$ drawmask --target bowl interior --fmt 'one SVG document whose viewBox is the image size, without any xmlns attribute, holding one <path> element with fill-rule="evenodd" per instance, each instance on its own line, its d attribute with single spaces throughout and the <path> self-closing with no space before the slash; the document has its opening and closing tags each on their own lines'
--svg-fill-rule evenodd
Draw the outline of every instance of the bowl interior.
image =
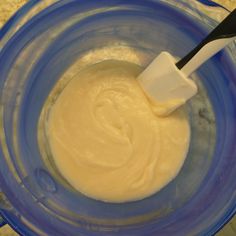
<svg viewBox="0 0 236 236">
<path fill-rule="evenodd" d="M 27 227 L 58 235 L 97 235 L 187 235 L 214 232 L 222 225 L 227 217 L 235 210 L 236 168 L 235 148 L 236 82 L 235 45 L 231 45 L 228 49 L 221 52 L 202 66 L 192 77 L 199 85 L 199 93 L 187 104 L 191 126 L 191 144 L 186 161 L 177 178 L 156 194 L 143 200 L 130 203 L 118 204 L 105 203 L 88 198 L 70 187 L 57 171 L 53 163 L 45 133 L 45 126 L 50 107 L 61 88 L 81 70 L 90 65 L 106 59 L 114 59 L 132 62 L 146 67 L 156 55 L 165 50 L 180 58 L 192 49 L 209 31 L 213 23 L 209 18 L 199 19 L 193 9 L 183 9 L 172 5 L 170 1 L 125 1 L 121 0 L 85 1 L 70 1 L 59 2 L 45 9 L 29 21 L 13 36 L 0 53 L 0 77 L 2 119 L 1 124 L 2 139 L 1 182 L 2 188 L 14 208 L 13 212 Z"/>
</svg>

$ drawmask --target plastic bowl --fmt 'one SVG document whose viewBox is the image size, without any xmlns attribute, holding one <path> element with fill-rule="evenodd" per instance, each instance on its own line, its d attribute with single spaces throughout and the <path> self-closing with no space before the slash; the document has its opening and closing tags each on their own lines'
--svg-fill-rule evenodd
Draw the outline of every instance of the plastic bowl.
<svg viewBox="0 0 236 236">
<path fill-rule="evenodd" d="M 50 0 L 48 1 L 30 1 L 5 27 L 1 33 L 0 70 L 1 111 L 0 134 L 1 145 L 0 154 L 0 186 L 4 197 L 1 204 L 3 218 L 19 232 L 26 235 L 85 235 L 160 236 L 171 235 L 212 235 L 222 227 L 233 215 L 236 209 L 236 78 L 236 51 L 235 44 L 231 44 L 227 49 L 219 53 L 202 67 L 193 77 L 199 85 L 199 94 L 188 103 L 192 133 L 190 149 L 185 163 L 177 178 L 156 194 L 141 201 L 121 204 L 106 203 L 90 199 L 68 186 L 57 171 L 51 159 L 44 133 L 44 127 L 48 108 L 53 99 L 52 92 L 84 67 L 104 59 L 116 59 L 130 61 L 145 66 L 161 51 L 166 50 L 180 58 L 192 49 L 217 23 L 199 10 L 200 4 L 193 0 L 185 1 L 159 0 L 66 0 L 60 1 Z M 127 54 L 127 49 L 132 49 L 132 55 Z M 102 53 L 105 47 L 107 53 Z"/>
</svg>

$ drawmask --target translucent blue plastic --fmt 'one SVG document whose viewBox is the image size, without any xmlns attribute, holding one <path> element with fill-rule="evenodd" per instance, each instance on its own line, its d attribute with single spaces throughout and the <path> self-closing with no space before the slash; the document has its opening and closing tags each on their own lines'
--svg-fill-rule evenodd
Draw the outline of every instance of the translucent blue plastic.
<svg viewBox="0 0 236 236">
<path fill-rule="evenodd" d="M 177 57 L 182 57 L 198 43 L 211 29 L 216 23 L 207 17 L 203 19 L 197 16 L 194 9 L 185 1 L 178 1 L 177 7 L 175 1 L 141 0 L 65 0 L 59 1 L 37 14 L 13 35 L 0 51 L 0 73 L 1 111 L 0 134 L 1 145 L 0 156 L 0 186 L 12 207 L 1 211 L 6 220 L 21 234 L 32 235 L 107 236 L 153 236 L 212 235 L 230 219 L 236 210 L 236 62 L 236 49 L 233 43 L 228 49 L 219 53 L 202 67 L 194 76 L 199 85 L 199 94 L 188 103 L 192 132 L 190 149 L 184 166 L 176 179 L 155 195 L 140 201 L 122 204 L 111 204 L 90 199 L 70 188 L 57 172 L 46 149 L 47 141 L 39 129 L 40 125 L 39 117 L 50 92 L 58 80 L 71 69 L 71 65 L 89 53 L 106 46 L 129 47 L 140 57 L 140 65 L 145 66 L 159 53 L 165 49 Z"/>
</svg>

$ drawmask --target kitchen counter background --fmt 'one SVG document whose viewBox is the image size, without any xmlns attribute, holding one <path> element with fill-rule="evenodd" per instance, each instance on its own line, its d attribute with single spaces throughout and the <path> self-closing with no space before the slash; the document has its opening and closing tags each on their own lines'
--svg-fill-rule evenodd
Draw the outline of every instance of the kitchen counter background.
<svg viewBox="0 0 236 236">
<path fill-rule="evenodd" d="M 25 3 L 28 1 L 26 0 L 0 0 L 0 29 L 3 25 L 9 18 L 11 16 Z M 231 222 L 226 225 L 217 235 L 218 236 L 236 236 L 236 215 Z M 215 0 L 215 2 L 217 2 L 229 9 L 233 10 L 232 9 L 236 8 L 236 0 Z M 17 236 L 17 234 L 8 226 L 4 226 L 0 231 L 0 236 Z"/>
</svg>

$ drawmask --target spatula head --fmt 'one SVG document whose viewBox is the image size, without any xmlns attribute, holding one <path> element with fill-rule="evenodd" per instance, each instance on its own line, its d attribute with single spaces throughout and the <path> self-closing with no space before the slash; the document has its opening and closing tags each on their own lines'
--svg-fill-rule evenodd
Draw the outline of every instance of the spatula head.
<svg viewBox="0 0 236 236">
<path fill-rule="evenodd" d="M 140 84 L 146 95 L 153 103 L 157 105 L 161 105 L 163 112 L 167 114 L 171 112 L 183 104 L 197 93 L 197 87 L 195 82 L 185 76 L 183 72 L 178 69 L 175 64 L 175 59 L 167 52 L 162 52 L 138 77 L 137 79 Z M 166 104 L 166 109 L 163 108 Z"/>
</svg>

